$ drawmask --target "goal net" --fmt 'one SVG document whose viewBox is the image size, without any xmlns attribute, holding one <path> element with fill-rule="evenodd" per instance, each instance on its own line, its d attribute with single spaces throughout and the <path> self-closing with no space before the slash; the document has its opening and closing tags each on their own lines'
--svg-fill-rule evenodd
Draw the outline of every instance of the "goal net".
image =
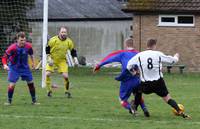
<svg viewBox="0 0 200 129">
<path fill-rule="evenodd" d="M 131 35 L 132 31 L 130 25 L 132 25 L 132 16 L 130 16 L 121 12 L 121 2 L 114 0 L 106 0 L 106 2 L 99 0 L 58 0 L 0 0 L 0 55 L 2 56 L 6 49 L 10 44 L 14 42 L 14 38 L 17 32 L 22 31 L 26 32 L 27 36 L 27 40 L 31 42 L 35 53 L 36 64 L 41 64 L 37 66 L 39 74 L 35 74 L 36 78 L 34 79 L 39 79 L 40 85 L 42 84 L 42 87 L 45 87 L 45 71 L 46 55 L 45 50 L 47 42 L 47 34 L 51 37 L 57 35 L 60 27 L 65 25 L 68 29 L 68 35 L 73 41 L 78 54 L 79 64 L 83 66 L 93 66 L 109 53 L 112 51 L 122 49 L 124 40 Z M 6 77 L 7 72 L 0 72 L 5 75 L 5 79 L 1 79 L 7 81 Z"/>
<path fill-rule="evenodd" d="M 0 56 L 2 57 L 6 50 L 8 46 L 16 41 L 15 37 L 17 32 L 22 31 L 24 31 L 26 34 L 27 41 L 31 42 L 33 47 L 35 58 L 35 62 L 37 67 L 39 68 L 39 66 L 37 66 L 42 59 L 42 58 L 47 59 L 42 56 L 43 54 L 44 45 L 45 46 L 47 41 L 47 19 L 48 15 L 47 8 L 45 9 L 44 5 L 48 6 L 48 0 L 45 0 L 40 4 L 37 3 L 41 1 L 35 0 L 1 0 L 0 3 Z M 7 72 L 6 72 L 2 70 L 1 74 L 6 78 L 1 80 L 7 81 L 6 76 L 7 78 Z M 36 74 L 38 73 L 33 72 L 34 76 L 38 76 L 37 79 L 41 79 L 41 74 Z M 45 13 L 46 17 L 45 19 L 43 13 Z M 46 12 L 42 11 L 44 10 L 44 8 Z M 46 64 L 42 64 L 43 66 Z M 36 72 L 40 72 L 42 71 L 38 71 Z M 45 23 L 45 25 L 42 24 Z M 44 85 L 43 83 L 42 86 Z"/>
</svg>

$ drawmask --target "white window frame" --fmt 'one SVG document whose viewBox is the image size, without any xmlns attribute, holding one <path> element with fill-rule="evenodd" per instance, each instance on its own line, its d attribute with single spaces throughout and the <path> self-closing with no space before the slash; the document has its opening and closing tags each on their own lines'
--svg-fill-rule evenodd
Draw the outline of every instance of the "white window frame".
<svg viewBox="0 0 200 129">
<path fill-rule="evenodd" d="M 193 15 L 159 15 L 159 19 L 158 26 L 177 26 L 190 27 L 194 27 L 195 25 L 195 16 Z M 181 16 L 187 16 L 185 17 L 190 16 L 194 17 L 193 18 L 193 23 L 191 24 L 182 24 L 178 23 L 178 17 Z M 163 22 L 160 20 L 164 17 L 171 17 L 175 18 L 175 21 L 170 23 L 171 22 Z"/>
</svg>

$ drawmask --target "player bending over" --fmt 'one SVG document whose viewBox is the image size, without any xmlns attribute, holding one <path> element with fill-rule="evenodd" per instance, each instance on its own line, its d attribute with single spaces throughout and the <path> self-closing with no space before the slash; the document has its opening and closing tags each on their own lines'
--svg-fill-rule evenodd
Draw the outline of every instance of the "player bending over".
<svg viewBox="0 0 200 129">
<path fill-rule="evenodd" d="M 142 92 L 146 94 L 156 93 L 159 96 L 163 98 L 163 100 L 176 110 L 180 116 L 181 116 L 184 118 L 190 118 L 190 116 L 185 114 L 178 106 L 175 100 L 172 99 L 165 84 L 165 82 L 163 78 L 162 67 L 162 63 L 168 63 L 172 64 L 178 62 L 179 58 L 179 54 L 177 53 L 172 57 L 173 56 L 168 56 L 163 54 L 162 52 L 158 51 L 155 50 L 157 41 L 154 39 L 150 39 L 147 43 L 147 50 L 139 53 L 131 59 L 129 61 L 127 67 L 127 69 L 131 72 L 136 71 L 133 69 L 137 69 L 134 67 L 137 66 L 140 73 L 141 85 L 139 92 L 142 93 Z"/>
<path fill-rule="evenodd" d="M 34 85 L 33 80 L 32 74 L 29 67 L 28 62 L 28 55 L 30 55 L 32 63 L 32 67 L 35 68 L 33 56 L 33 51 L 31 43 L 27 42 L 26 41 L 25 33 L 23 32 L 19 32 L 17 35 L 17 42 L 9 46 L 4 55 L 2 58 L 3 68 L 8 71 L 8 79 L 9 83 L 8 88 L 8 102 L 4 104 L 7 105 L 11 105 L 14 91 L 15 86 L 17 81 L 18 81 L 19 77 L 21 77 L 21 79 L 26 81 L 29 89 L 32 100 L 32 104 L 40 104 L 36 102 L 36 94 Z"/>
<path fill-rule="evenodd" d="M 125 50 L 119 50 L 111 53 L 107 56 L 97 65 L 96 66 L 93 71 L 95 72 L 97 71 L 103 66 L 109 63 L 115 62 L 119 62 L 122 66 L 121 72 L 124 73 L 126 73 L 126 67 L 129 60 L 130 59 L 138 53 L 138 51 L 133 48 L 133 40 L 134 39 L 130 38 L 126 40 L 125 39 L 124 46 Z M 130 97 L 131 93 L 137 93 L 137 90 L 140 84 L 140 81 L 139 76 L 127 76 L 124 78 L 120 78 L 120 76 L 116 78 L 117 80 L 121 81 L 120 86 L 119 96 L 121 103 L 121 105 L 126 109 L 130 111 L 128 112 L 134 115 L 135 115 L 135 110 L 132 110 L 132 106 L 131 105 L 128 101 L 129 97 Z M 144 114 L 147 118 L 148 117 L 150 116 L 146 106 L 145 105 L 144 101 L 140 97 L 140 101 L 139 103 L 144 112 Z"/>
<path fill-rule="evenodd" d="M 51 97 L 52 95 L 51 79 L 50 77 L 52 72 L 54 72 L 54 68 L 56 67 L 58 68 L 58 72 L 61 73 L 64 79 L 64 89 L 65 95 L 69 98 L 71 98 L 71 94 L 69 91 L 69 85 L 68 72 L 68 68 L 66 56 L 68 50 L 72 51 L 71 52 L 71 54 L 74 59 L 75 64 L 78 65 L 78 62 L 76 50 L 74 48 L 74 44 L 70 38 L 68 37 L 67 36 L 68 32 L 66 27 L 61 27 L 59 31 L 59 34 L 51 38 L 48 43 L 46 50 L 47 57 L 46 74 L 46 80 L 47 96 Z"/>
</svg>

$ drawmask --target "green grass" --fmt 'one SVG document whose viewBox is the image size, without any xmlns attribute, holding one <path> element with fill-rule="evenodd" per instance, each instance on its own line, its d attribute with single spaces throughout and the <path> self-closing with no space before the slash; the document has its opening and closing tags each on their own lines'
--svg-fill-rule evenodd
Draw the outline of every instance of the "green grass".
<svg viewBox="0 0 200 129">
<path fill-rule="evenodd" d="M 63 91 L 63 81 L 61 76 L 55 73 L 52 80 L 60 87 L 54 90 L 53 97 L 51 98 L 46 97 L 46 90 L 40 87 L 41 81 L 41 72 L 33 72 L 35 81 L 38 99 L 41 105 L 35 106 L 31 105 L 31 100 L 25 82 L 19 81 L 16 87 L 12 106 L 5 106 L 2 104 L 6 101 L 7 93 L 7 77 L 5 72 L 1 71 L 0 76 L 0 129 L 199 129 L 200 123 L 200 103 L 199 99 L 200 83 L 200 74 L 198 73 L 171 74 L 165 74 L 165 79 L 172 97 L 179 103 L 184 105 L 187 113 L 191 115 L 193 119 L 191 120 L 185 120 L 182 118 L 173 115 L 170 107 L 164 103 L 162 99 L 153 94 L 149 95 L 144 95 L 146 104 L 148 107 L 151 114 L 151 118 L 145 118 L 141 110 L 139 108 L 139 116 L 134 118 L 125 110 L 121 107 L 118 98 L 119 83 L 113 79 L 116 75 L 119 69 L 103 69 L 100 73 L 93 75 L 90 68 L 78 68 L 74 69 L 70 69 L 70 78 L 72 86 L 71 90 L 73 97 L 72 99 L 65 98 Z"/>
</svg>

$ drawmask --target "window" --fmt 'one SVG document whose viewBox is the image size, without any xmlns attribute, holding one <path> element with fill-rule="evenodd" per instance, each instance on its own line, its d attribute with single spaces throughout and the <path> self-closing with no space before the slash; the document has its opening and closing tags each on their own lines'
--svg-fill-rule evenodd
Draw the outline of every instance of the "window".
<svg viewBox="0 0 200 129">
<path fill-rule="evenodd" d="M 194 15 L 159 15 L 159 22 L 158 26 L 194 26 Z"/>
<path fill-rule="evenodd" d="M 178 24 L 193 24 L 193 16 L 178 16 Z"/>
<path fill-rule="evenodd" d="M 129 1 L 127 0 L 117 0 L 117 1 L 121 2 L 125 2 L 124 3 Z"/>
<path fill-rule="evenodd" d="M 161 20 L 161 22 L 174 23 L 175 22 L 175 18 L 173 17 L 162 17 Z"/>
</svg>

